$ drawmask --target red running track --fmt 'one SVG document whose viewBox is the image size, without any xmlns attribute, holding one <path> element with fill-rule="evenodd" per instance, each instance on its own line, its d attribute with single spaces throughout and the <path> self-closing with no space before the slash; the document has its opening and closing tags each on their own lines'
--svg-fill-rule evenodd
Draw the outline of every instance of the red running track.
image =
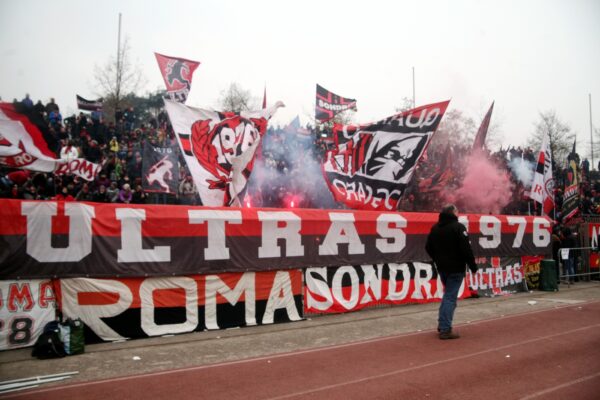
<svg viewBox="0 0 600 400">
<path fill-rule="evenodd" d="M 420 398 L 443 399 L 600 399 L 600 301 L 477 322 L 459 327 L 461 339 L 441 342 L 433 332 L 427 332 L 376 339 L 362 342 L 227 363 L 125 377 L 94 382 L 87 382 L 14 394 L 6 398 L 33 399 L 246 399 L 412 399 Z"/>
</svg>

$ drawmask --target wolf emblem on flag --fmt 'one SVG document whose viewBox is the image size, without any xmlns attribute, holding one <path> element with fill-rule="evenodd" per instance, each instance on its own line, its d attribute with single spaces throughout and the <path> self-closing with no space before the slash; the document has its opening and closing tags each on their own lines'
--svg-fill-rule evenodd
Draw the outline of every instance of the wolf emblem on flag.
<svg viewBox="0 0 600 400">
<path fill-rule="evenodd" d="M 336 201 L 355 209 L 396 210 L 398 202 L 410 182 L 417 164 L 427 147 L 444 114 L 449 102 L 447 101 L 413 109 L 387 118 L 372 124 L 357 126 L 334 125 L 335 148 L 327 153 L 322 169 L 328 185 Z"/>
<path fill-rule="evenodd" d="M 167 93 L 170 99 L 185 103 L 188 95 L 191 89 L 193 73 L 200 64 L 199 62 L 176 57 L 166 56 L 155 52 L 155 54 L 158 64 L 166 86 Z"/>
<path fill-rule="evenodd" d="M 268 120 L 283 103 L 279 102 L 272 107 L 254 112 L 245 112 L 239 113 L 211 111 L 190 107 L 165 99 L 166 108 L 185 159 L 199 192 L 203 205 L 212 206 L 236 206 L 240 204 L 238 196 L 244 193 L 248 179 L 253 169 L 254 157 L 262 137 L 266 133 Z"/>
</svg>

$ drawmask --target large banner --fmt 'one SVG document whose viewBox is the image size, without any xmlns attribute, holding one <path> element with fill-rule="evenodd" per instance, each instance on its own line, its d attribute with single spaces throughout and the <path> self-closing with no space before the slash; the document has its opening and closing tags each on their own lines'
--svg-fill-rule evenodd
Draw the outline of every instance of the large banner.
<svg viewBox="0 0 600 400">
<path fill-rule="evenodd" d="M 305 313 L 337 313 L 355 311 L 363 308 L 386 304 L 424 303 L 440 301 L 443 295 L 443 287 L 436 269 L 431 263 L 415 262 L 407 263 L 371 264 L 355 266 L 309 268 L 305 269 Z M 494 296 L 526 290 L 522 268 L 519 258 L 484 258 L 477 261 L 480 268 L 475 275 L 468 272 L 459 292 L 459 298 L 470 297 L 473 289 L 481 296 Z"/>
<path fill-rule="evenodd" d="M 148 143 L 145 143 L 143 152 L 142 167 L 142 183 L 143 187 L 146 192 L 152 192 L 172 194 L 177 194 L 178 189 L 179 167 L 177 154 L 174 148 L 170 147 L 155 147 Z"/>
<path fill-rule="evenodd" d="M 372 124 L 360 126 L 334 126 L 335 148 L 327 152 L 322 168 L 327 183 L 335 199 L 351 208 L 375 210 L 396 210 L 399 201 L 411 180 L 417 164 L 427 147 L 444 114 L 449 102 L 447 101 L 416 108 L 390 117 Z"/>
<path fill-rule="evenodd" d="M 302 273 L 298 270 L 253 273 L 249 272 L 244 273 L 150 278 L 118 279 L 98 279 L 80 278 L 60 280 L 59 300 L 64 317 L 81 318 L 94 335 L 88 340 L 98 339 L 109 341 L 131 338 L 140 338 L 214 329 L 257 325 L 300 320 L 302 316 Z"/>
<path fill-rule="evenodd" d="M 304 209 L 218 208 L 164 205 L 139 205 L 72 202 L 2 200 L 0 204 L 0 279 L 58 277 L 133 277 L 276 270 L 326 266 L 395 263 L 430 260 L 424 248 L 431 226 L 438 221 L 438 214 Z M 484 257 L 499 256 L 550 255 L 551 221 L 545 217 L 466 214 L 459 217 L 469 232 L 475 256 Z"/>
<path fill-rule="evenodd" d="M 241 202 L 238 196 L 243 195 L 254 164 L 254 158 L 262 137 L 266 132 L 269 119 L 283 103 L 279 102 L 270 108 L 252 112 L 233 113 L 212 111 L 189 107 L 182 104 L 165 99 L 165 106 L 185 160 L 194 180 L 203 205 L 210 206 L 239 206 Z"/>
<path fill-rule="evenodd" d="M 42 332 L 45 325 L 56 318 L 56 305 L 53 287 L 51 280 L 25 280 L 13 281 L 1 280 L 0 285 L 0 350 L 13 349 L 23 347 L 32 346 Z"/>
</svg>

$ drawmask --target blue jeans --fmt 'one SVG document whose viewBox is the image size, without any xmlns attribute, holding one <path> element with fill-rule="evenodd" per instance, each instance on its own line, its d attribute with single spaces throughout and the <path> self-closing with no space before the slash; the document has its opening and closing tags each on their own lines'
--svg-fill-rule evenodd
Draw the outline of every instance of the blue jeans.
<svg viewBox="0 0 600 400">
<path fill-rule="evenodd" d="M 451 331 L 453 317 L 457 302 L 458 293 L 465 277 L 465 273 L 451 273 L 439 272 L 440 278 L 444 286 L 444 294 L 439 308 L 438 325 L 438 330 L 441 332 L 446 332 Z"/>
<path fill-rule="evenodd" d="M 567 258 L 569 259 L 563 260 L 563 272 L 567 279 L 573 281 L 574 277 L 573 276 L 575 273 L 575 260 L 571 258 Z"/>
</svg>

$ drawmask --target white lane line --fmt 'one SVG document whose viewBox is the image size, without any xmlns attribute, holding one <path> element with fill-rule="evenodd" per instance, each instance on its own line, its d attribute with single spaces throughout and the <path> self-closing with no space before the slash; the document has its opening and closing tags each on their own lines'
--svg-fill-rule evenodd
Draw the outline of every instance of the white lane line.
<svg viewBox="0 0 600 400">
<path fill-rule="evenodd" d="M 19 397 L 23 395 L 42 393 L 53 391 L 94 385 L 99 384 L 131 380 L 149 377 L 163 376 L 177 373 L 230 366 L 248 363 L 258 361 L 270 360 L 332 350 L 385 341 L 406 337 L 431 333 L 435 329 L 431 329 L 426 331 L 406 333 L 357 341 L 341 344 L 314 348 L 303 350 L 232 361 L 190 367 L 186 367 L 164 371 L 153 372 L 106 379 L 102 380 L 82 382 L 36 390 L 14 396 Z M 544 309 L 531 311 L 515 314 L 489 318 L 458 325 L 456 326 L 470 326 L 512 318 L 541 313 L 567 308 L 573 308 L 576 306 L 570 305 L 562 305 Z M 597 303 L 597 299 L 585 303 L 586 305 Z"/>
<path fill-rule="evenodd" d="M 286 399 L 315 393 L 350 385 L 366 382 L 371 380 L 378 379 L 413 371 L 438 365 L 465 359 L 510 348 L 532 343 L 543 340 L 549 339 L 582 331 L 593 328 L 599 328 L 600 324 L 594 324 L 594 325 L 583 327 L 553 335 L 548 335 L 494 348 L 464 355 L 436 361 L 408 368 L 404 368 L 362 378 L 319 387 L 307 390 L 269 398 L 266 400 L 275 400 Z"/>
<path fill-rule="evenodd" d="M 521 400 L 526 400 L 533 399 L 552 392 L 558 390 L 572 386 L 582 382 L 588 381 L 588 380 L 600 377 L 600 373 L 595 373 L 597 374 L 590 375 L 577 379 L 576 380 L 559 385 L 534 393 L 525 397 L 521 398 Z"/>
</svg>

